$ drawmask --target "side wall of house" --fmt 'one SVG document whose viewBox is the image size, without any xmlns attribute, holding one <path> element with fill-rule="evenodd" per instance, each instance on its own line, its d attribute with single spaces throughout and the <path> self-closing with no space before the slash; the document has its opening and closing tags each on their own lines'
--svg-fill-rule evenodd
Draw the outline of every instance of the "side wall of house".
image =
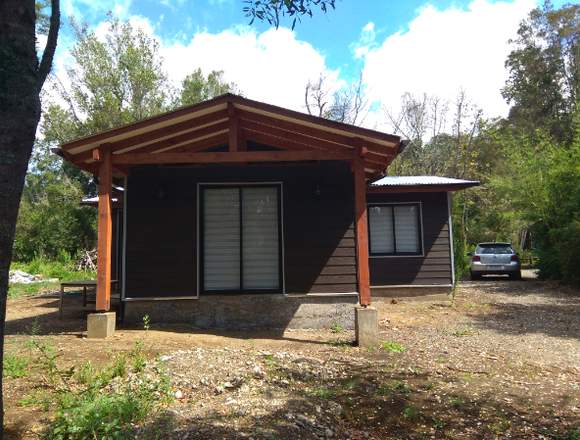
<svg viewBox="0 0 580 440">
<path fill-rule="evenodd" d="M 447 193 L 443 192 L 433 193 L 417 193 L 368 194 L 367 203 L 382 203 L 417 202 L 421 204 L 423 256 L 411 256 L 399 257 L 395 256 L 370 258 L 370 272 L 371 286 L 434 285 L 432 286 L 442 285 L 449 286 L 452 282 L 451 254 L 448 215 Z"/>
<path fill-rule="evenodd" d="M 127 204 L 125 298 L 193 297 L 197 295 L 198 285 L 197 189 L 199 183 L 231 183 L 282 182 L 282 214 L 285 293 L 344 293 L 356 291 L 356 267 L 353 222 L 353 179 L 347 163 L 326 162 L 309 164 L 183 167 L 142 167 L 133 169 L 128 179 Z"/>
</svg>

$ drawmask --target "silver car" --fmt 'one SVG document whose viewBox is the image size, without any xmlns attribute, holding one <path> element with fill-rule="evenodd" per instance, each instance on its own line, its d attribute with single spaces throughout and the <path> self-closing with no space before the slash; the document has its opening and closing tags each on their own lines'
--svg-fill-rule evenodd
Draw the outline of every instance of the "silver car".
<svg viewBox="0 0 580 440">
<path fill-rule="evenodd" d="M 479 243 L 474 252 L 467 255 L 471 257 L 470 272 L 471 280 L 480 279 L 482 275 L 494 275 L 507 274 L 512 279 L 521 279 L 521 266 L 519 258 L 517 254 L 510 243 Z"/>
</svg>

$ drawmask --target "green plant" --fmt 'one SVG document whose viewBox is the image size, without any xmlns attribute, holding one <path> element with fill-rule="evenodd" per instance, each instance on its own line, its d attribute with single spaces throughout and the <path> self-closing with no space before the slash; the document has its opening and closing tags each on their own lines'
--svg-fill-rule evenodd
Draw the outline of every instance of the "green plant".
<svg viewBox="0 0 580 440">
<path fill-rule="evenodd" d="M 406 351 L 406 348 L 402 345 L 396 342 L 392 341 L 386 341 L 382 342 L 381 347 L 383 350 L 395 353 L 401 353 Z"/>
<path fill-rule="evenodd" d="M 144 342 L 140 340 L 135 342 L 135 346 L 132 351 L 130 355 L 132 362 L 133 371 L 137 373 L 143 371 L 146 365 L 146 356 L 144 350 Z"/>
<path fill-rule="evenodd" d="M 143 327 L 146 333 L 147 332 L 148 332 L 150 328 L 150 316 L 147 314 L 145 314 L 142 319 L 143 323 Z"/>
<path fill-rule="evenodd" d="M 172 397 L 169 377 L 159 365 L 143 373 L 146 366 L 141 346 L 137 346 L 128 354 L 118 355 L 111 363 L 98 370 L 89 362 L 85 363 L 72 374 L 59 370 L 54 357 L 49 354 L 44 346 L 38 345 L 42 352 L 44 361 L 51 368 L 56 370 L 55 375 L 61 378 L 62 383 L 53 384 L 52 393 L 46 397 L 30 396 L 21 404 L 37 404 L 44 400 L 54 408 L 55 418 L 45 433 L 45 439 L 68 440 L 79 440 L 88 438 L 117 439 L 131 438 L 134 425 L 156 410 L 159 405 L 169 401 Z M 127 367 L 129 363 L 140 366 L 130 375 Z"/>
<path fill-rule="evenodd" d="M 311 390 L 309 394 L 313 397 L 316 397 L 321 399 L 326 400 L 334 399 L 336 395 L 335 391 L 325 387 L 318 387 L 312 390 Z"/>
<path fill-rule="evenodd" d="M 416 421 L 419 417 L 420 413 L 418 409 L 415 406 L 411 405 L 407 405 L 403 410 L 403 417 L 408 420 L 411 421 Z"/>
<path fill-rule="evenodd" d="M 379 395 L 389 395 L 393 393 L 398 393 L 406 395 L 410 394 L 412 390 L 405 382 L 397 380 L 392 381 L 392 382 L 380 385 L 377 391 Z"/>
<path fill-rule="evenodd" d="M 464 326 L 459 328 L 452 332 L 452 335 L 458 337 L 472 336 L 477 334 L 476 330 L 469 326 Z"/>
<path fill-rule="evenodd" d="M 462 407 L 465 403 L 464 399 L 460 397 L 454 396 L 456 397 L 451 397 L 449 400 L 450 405 L 454 408 L 458 409 Z"/>
<path fill-rule="evenodd" d="M 4 357 L 3 372 L 3 376 L 9 378 L 17 378 L 26 377 L 28 374 L 28 369 L 30 362 L 28 358 L 7 353 L 5 353 Z"/>
<path fill-rule="evenodd" d="M 335 333 L 340 333 L 344 332 L 344 328 L 338 323 L 333 323 L 330 328 L 331 332 L 337 334 Z"/>
</svg>

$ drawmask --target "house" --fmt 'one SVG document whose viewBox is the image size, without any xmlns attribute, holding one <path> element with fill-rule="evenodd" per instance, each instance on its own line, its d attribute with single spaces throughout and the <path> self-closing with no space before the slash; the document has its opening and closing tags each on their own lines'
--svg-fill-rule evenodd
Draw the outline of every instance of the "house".
<svg viewBox="0 0 580 440">
<path fill-rule="evenodd" d="M 113 239 L 112 184 L 123 187 L 121 238 L 120 281 L 123 319 L 138 322 L 146 313 L 156 322 L 185 321 L 200 327 L 326 327 L 337 323 L 352 328 L 355 305 L 367 309 L 374 298 L 400 294 L 402 287 L 415 286 L 409 289 L 449 288 L 453 281 L 451 232 L 447 193 L 478 184 L 472 181 L 435 178 L 383 178 L 386 169 L 406 143 L 398 136 L 335 122 L 228 94 L 211 100 L 64 144 L 58 153 L 68 161 L 98 176 L 98 241 L 97 312 L 107 312 L 110 308 Z"/>
</svg>

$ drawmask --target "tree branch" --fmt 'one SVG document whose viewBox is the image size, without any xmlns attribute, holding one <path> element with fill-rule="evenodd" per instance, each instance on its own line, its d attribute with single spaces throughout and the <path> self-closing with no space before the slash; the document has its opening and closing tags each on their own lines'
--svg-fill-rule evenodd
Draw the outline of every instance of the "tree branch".
<svg viewBox="0 0 580 440">
<path fill-rule="evenodd" d="M 60 0 L 51 0 L 51 9 L 50 26 L 48 34 L 47 41 L 37 73 L 38 81 L 37 85 L 38 91 L 40 91 L 51 69 L 52 64 L 56 48 L 60 24 Z"/>
</svg>

